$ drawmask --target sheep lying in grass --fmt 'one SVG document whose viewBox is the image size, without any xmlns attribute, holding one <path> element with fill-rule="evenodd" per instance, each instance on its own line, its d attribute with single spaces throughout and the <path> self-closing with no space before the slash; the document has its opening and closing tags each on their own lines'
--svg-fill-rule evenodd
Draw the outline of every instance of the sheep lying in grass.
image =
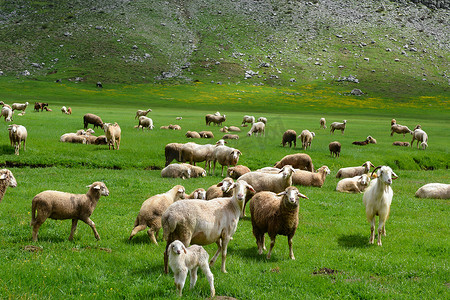
<svg viewBox="0 0 450 300">
<path fill-rule="evenodd" d="M 154 244 L 158 245 L 157 240 L 159 232 L 161 228 L 161 216 L 171 204 L 181 199 L 185 199 L 185 189 L 182 185 L 177 185 L 165 193 L 152 196 L 143 202 L 137 217 L 134 224 L 134 227 L 130 235 L 129 240 L 130 240 L 139 232 L 143 230 L 148 226 L 150 228 L 147 232 L 150 239 Z"/>
<path fill-rule="evenodd" d="M 168 254 L 169 265 L 174 274 L 175 284 L 180 297 L 181 297 L 188 271 L 190 272 L 190 289 L 193 289 L 197 280 L 197 271 L 200 266 L 210 285 L 211 298 L 215 297 L 214 279 L 213 275 L 209 267 L 209 256 L 205 249 L 201 246 L 195 245 L 186 248 L 182 242 L 178 240 L 175 240 L 169 245 L 167 250 Z"/>
<path fill-rule="evenodd" d="M 434 183 L 430 183 L 421 187 L 416 191 L 415 196 L 421 198 L 426 198 L 445 199 L 450 199 L 450 184 Z"/>
<path fill-rule="evenodd" d="M 182 163 L 180 164 L 171 164 L 161 170 L 161 176 L 165 178 L 179 178 L 186 179 L 200 177 L 204 177 L 206 176 L 206 172 L 203 168 L 196 166 L 189 165 L 189 164 Z"/>
<path fill-rule="evenodd" d="M 274 167 L 279 168 L 281 168 L 286 165 L 290 165 L 294 168 L 302 170 L 306 170 L 312 172 L 314 171 L 314 168 L 311 157 L 307 154 L 302 153 L 299 153 L 295 154 L 287 155 L 274 165 Z"/>
<path fill-rule="evenodd" d="M 261 122 L 265 124 L 267 124 L 267 118 L 263 117 L 259 117 L 257 120 L 257 122 Z"/>
<path fill-rule="evenodd" d="M 208 188 L 206 192 L 206 200 L 211 200 L 217 198 L 230 197 L 232 196 L 232 192 L 231 187 L 232 186 L 234 182 L 232 178 L 228 177 L 226 177 L 220 182 L 216 185 L 213 185 Z"/>
<path fill-rule="evenodd" d="M 283 192 L 276 194 L 272 192 L 260 192 L 255 194 L 250 201 L 251 220 L 253 229 L 253 233 L 256 239 L 259 254 L 262 254 L 265 249 L 265 240 L 264 235 L 267 232 L 271 240 L 270 248 L 266 259 L 270 259 L 277 235 L 284 235 L 288 237 L 289 253 L 289 257 L 294 260 L 295 258 L 292 245 L 292 240 L 298 226 L 299 202 L 299 197 L 308 199 L 305 195 L 301 194 L 296 187 L 291 186 L 286 188 Z"/>
<path fill-rule="evenodd" d="M 17 186 L 17 182 L 11 171 L 7 169 L 1 169 L 0 172 L 0 204 L 2 200 L 6 191 L 7 187 L 11 187 L 13 188 Z"/>
<path fill-rule="evenodd" d="M 330 174 L 330 169 L 326 166 L 325 165 L 321 167 L 315 172 L 312 172 L 300 170 L 296 170 L 296 171 L 293 175 L 292 180 L 292 184 L 297 185 L 307 186 L 322 187 L 324 183 L 326 176 Z"/>
<path fill-rule="evenodd" d="M 185 135 L 187 139 L 188 138 L 201 138 L 200 134 L 198 132 L 194 131 L 187 131 Z"/>
<path fill-rule="evenodd" d="M 394 144 L 392 145 L 397 146 L 402 146 L 409 147 L 410 145 L 410 143 L 408 142 L 396 141 L 392 143 Z"/>
<path fill-rule="evenodd" d="M 375 167 L 374 166 L 370 161 L 366 161 L 362 166 L 354 167 L 348 167 L 339 169 L 336 175 L 336 178 L 351 178 L 360 175 L 369 173 L 371 167 Z"/>
<path fill-rule="evenodd" d="M 223 135 L 222 139 L 232 139 L 236 140 L 240 138 L 239 137 L 237 134 L 227 134 Z"/>
<path fill-rule="evenodd" d="M 199 133 L 200 137 L 203 138 L 214 138 L 214 134 L 210 131 L 202 131 L 200 132 Z"/>
<path fill-rule="evenodd" d="M 76 229 L 78 220 L 82 221 L 89 225 L 92 229 L 95 237 L 98 241 L 100 238 L 96 229 L 95 224 L 90 218 L 101 196 L 108 196 L 109 192 L 106 186 L 103 182 L 95 182 L 88 186 L 89 190 L 86 194 L 74 194 L 57 191 L 48 190 L 40 193 L 35 196 L 32 201 L 32 209 L 31 213 L 32 217 L 31 224 L 33 228 L 32 235 L 33 241 L 37 241 L 39 228 L 47 218 L 62 220 L 67 219 L 72 219 L 72 226 L 69 238 L 70 242 L 72 240 Z"/>
<path fill-rule="evenodd" d="M 239 178 L 242 175 L 251 171 L 248 167 L 241 165 L 236 165 L 238 166 L 231 167 L 227 169 L 227 176 L 232 178 L 235 179 Z"/>
<path fill-rule="evenodd" d="M 370 177 L 366 174 L 361 174 L 363 175 L 353 177 L 351 178 L 345 178 L 339 181 L 336 187 L 336 191 L 340 192 L 355 193 L 362 193 L 368 186 L 370 182 Z"/>
<path fill-rule="evenodd" d="M 295 148 L 296 146 L 297 133 L 293 130 L 289 129 L 284 132 L 282 138 L 282 144 L 283 148 L 288 142 L 289 144 L 290 149 L 291 147 L 293 142 Z"/>
<path fill-rule="evenodd" d="M 195 190 L 190 194 L 185 197 L 185 199 L 195 199 L 206 200 L 206 191 L 202 188 L 198 188 Z"/>
<path fill-rule="evenodd" d="M 60 138 L 60 142 L 76 143 L 85 144 L 87 143 L 87 140 L 85 135 L 78 135 L 75 133 L 65 133 L 67 134 L 63 134 Z"/>
</svg>

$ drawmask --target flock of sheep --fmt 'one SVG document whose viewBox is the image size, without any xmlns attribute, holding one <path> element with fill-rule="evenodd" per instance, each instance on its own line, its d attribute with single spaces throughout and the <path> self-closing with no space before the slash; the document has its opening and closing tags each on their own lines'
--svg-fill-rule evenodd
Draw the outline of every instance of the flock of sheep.
<svg viewBox="0 0 450 300">
<path fill-rule="evenodd" d="M 331 170 L 325 165 L 315 170 L 310 156 L 304 152 L 285 156 L 272 167 L 266 167 L 253 171 L 238 163 L 242 151 L 225 145 L 225 139 L 220 139 L 214 144 L 200 145 L 192 142 L 184 143 L 170 143 L 165 146 L 165 167 L 161 172 L 161 177 L 172 177 L 185 179 L 214 174 L 217 161 L 222 166 L 221 177 L 225 176 L 223 168 L 227 167 L 227 177 L 207 189 L 199 188 L 187 195 L 183 185 L 177 185 L 165 193 L 155 195 L 144 201 L 134 223 L 129 239 L 148 227 L 148 236 L 153 243 L 157 244 L 159 230 L 163 229 L 163 237 L 166 242 L 166 249 L 164 253 L 164 270 L 167 274 L 169 266 L 173 270 L 177 289 L 181 296 L 187 272 L 191 271 L 191 288 L 195 285 L 198 266 L 206 274 L 211 290 L 211 297 L 215 295 L 214 278 L 209 266 L 214 264 L 220 254 L 222 259 L 221 271 L 226 273 L 227 246 L 236 230 L 239 219 L 245 215 L 245 207 L 249 201 L 252 226 L 259 254 L 266 250 L 264 237 L 267 232 L 271 240 L 267 258 L 271 257 L 277 234 L 288 236 L 289 258 L 294 259 L 292 240 L 298 226 L 299 198 L 307 198 L 294 185 L 321 187 Z M 361 166 L 341 168 L 335 176 L 340 179 L 336 187 L 337 192 L 364 193 L 363 200 L 371 232 L 369 242 L 374 244 L 375 234 L 375 217 L 379 216 L 377 244 L 381 246 L 381 236 L 386 234 L 385 223 L 388 217 L 393 194 L 391 183 L 398 177 L 389 166 L 375 166 L 368 160 Z M 56 191 L 45 191 L 38 194 L 32 199 L 32 238 L 36 242 L 39 229 L 46 219 L 72 219 L 72 227 L 69 240 L 73 239 L 78 220 L 82 220 L 92 228 L 95 238 L 100 239 L 94 223 L 90 218 L 101 196 L 109 196 L 109 190 L 103 182 L 95 182 L 88 186 L 87 194 L 73 194 Z M 91 124 L 104 129 L 105 135 L 101 137 L 102 143 L 119 150 L 121 133 L 119 124 L 104 123 L 97 115 L 87 114 L 83 116 L 84 130 L 63 135 L 61 141 L 66 141 L 96 144 L 99 137 L 90 138 L 94 130 L 86 128 Z M 423 186 L 415 194 L 419 197 L 450 198 L 450 185 L 433 183 Z M 414 137 L 411 146 L 416 139 L 426 150 L 428 139 L 426 133 L 418 126 L 412 131 L 392 120 L 391 133 L 411 133 Z M 25 127 L 13 124 L 8 127 L 11 142 L 18 154 L 21 142 L 25 145 L 27 133 Z M 261 116 L 257 121 L 251 116 L 244 116 L 241 126 L 252 124 L 247 135 L 264 135 L 267 119 Z M 15 187 L 17 183 L 11 171 L 3 168 L 0 172 L 0 202 L 8 186 Z M 152 109 L 137 111 L 135 118 L 139 121 L 137 128 L 154 129 L 153 121 L 146 116 Z M 282 136 L 282 145 L 296 146 L 297 132 L 288 129 Z M 221 126 L 227 116 L 216 113 L 205 115 L 206 125 L 215 124 Z M 310 147 L 315 134 L 306 129 L 298 136 L 305 150 Z M 188 130 L 186 138 L 214 138 L 212 132 L 208 131 L 195 134 Z M 330 134 L 339 129 L 344 135 L 347 120 L 330 124 Z M 217 243 L 217 251 L 209 262 L 209 254 L 200 246 Z M 341 145 L 337 141 L 329 144 L 330 154 L 339 156 Z M 240 131 L 239 126 L 222 127 L 221 132 Z M 356 145 L 377 143 L 371 136 Z M 326 129 L 326 122 L 323 117 L 320 121 L 321 128 Z M 205 169 L 195 165 L 200 162 L 205 162 Z M 69 113 L 64 106 L 60 111 Z M 180 162 L 171 164 L 174 159 Z M 9 107 L 3 103 L 3 108 Z"/>
</svg>

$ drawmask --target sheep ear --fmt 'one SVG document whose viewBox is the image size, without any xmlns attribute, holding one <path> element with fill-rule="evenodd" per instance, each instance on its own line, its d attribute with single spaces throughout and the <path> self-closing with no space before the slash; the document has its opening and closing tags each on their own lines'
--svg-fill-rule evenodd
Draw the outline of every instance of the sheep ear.
<svg viewBox="0 0 450 300">
<path fill-rule="evenodd" d="M 2 180 L 6 179 L 6 174 L 2 174 L 1 176 L 0 174 L 0 179 Z"/>
<path fill-rule="evenodd" d="M 184 193 L 184 191 L 181 187 L 180 189 L 178 189 L 179 194 L 180 193 Z"/>
<path fill-rule="evenodd" d="M 93 188 L 97 190 L 100 190 L 101 189 L 100 185 L 95 185 Z"/>
<path fill-rule="evenodd" d="M 220 187 L 223 185 L 223 181 L 221 182 L 220 182 L 215 186 Z"/>
<path fill-rule="evenodd" d="M 309 199 L 307 196 L 299 192 L 297 192 L 297 195 L 302 198 Z"/>
<path fill-rule="evenodd" d="M 285 191 L 278 193 L 277 196 L 281 196 L 286 195 L 286 191 Z"/>
<path fill-rule="evenodd" d="M 394 180 L 398 178 L 398 174 L 397 176 L 393 171 L 392 174 L 392 179 Z"/>
<path fill-rule="evenodd" d="M 247 182 L 247 188 L 254 193 L 256 193 L 255 189 L 249 184 Z"/>
</svg>

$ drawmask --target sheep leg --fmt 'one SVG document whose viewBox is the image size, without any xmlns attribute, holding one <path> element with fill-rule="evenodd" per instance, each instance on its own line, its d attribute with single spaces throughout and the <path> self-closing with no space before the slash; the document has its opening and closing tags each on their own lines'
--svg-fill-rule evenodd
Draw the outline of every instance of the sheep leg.
<svg viewBox="0 0 450 300">
<path fill-rule="evenodd" d="M 215 254 L 211 260 L 210 259 L 209 265 L 212 266 L 213 266 L 218 257 L 219 254 L 222 250 L 222 241 L 220 238 L 216 243 L 218 246 L 218 248 Z"/>
<path fill-rule="evenodd" d="M 151 241 L 152 242 L 157 245 L 158 245 L 158 243 L 155 236 L 155 232 L 157 236 L 157 234 L 159 231 L 159 229 L 155 230 L 152 229 L 154 228 L 150 228 L 147 232 L 149 237 Z"/>
<path fill-rule="evenodd" d="M 262 234 L 258 232 L 254 229 L 253 228 L 253 232 L 256 239 L 256 243 L 258 248 L 258 252 L 260 256 L 262 254 L 265 247 L 264 234 Z"/>
<path fill-rule="evenodd" d="M 225 237 L 223 233 L 222 240 L 222 261 L 221 270 L 223 273 L 227 273 L 226 269 L 225 268 L 226 259 L 227 251 L 227 246 L 230 240 L 230 237 L 226 236 Z"/>
<path fill-rule="evenodd" d="M 188 271 L 186 267 L 184 270 L 180 270 L 180 272 L 179 273 L 175 273 L 175 284 L 179 293 L 180 298 L 182 295 L 182 291 L 184 287 L 184 286 Z"/>
<path fill-rule="evenodd" d="M 42 222 L 38 221 L 36 221 L 33 223 L 33 227 L 32 236 L 33 241 L 37 241 L 38 233 L 39 229 L 43 222 L 42 220 Z M 45 222 L 45 219 L 44 220 Z"/>
<path fill-rule="evenodd" d="M 270 236 L 271 242 L 269 251 L 267 255 L 267 259 L 270 259 L 271 257 L 271 253 L 275 244 L 276 235 L 274 236 Z"/>
<path fill-rule="evenodd" d="M 370 221 L 369 221 L 371 225 L 371 232 L 369 240 L 369 243 L 372 244 L 374 243 L 375 231 L 375 216 L 372 216 L 372 220 L 371 218 Z"/>
<path fill-rule="evenodd" d="M 72 241 L 73 239 L 73 237 L 75 233 L 77 226 L 78 219 L 72 219 L 72 223 L 71 232 L 69 237 L 69 241 Z"/>
<path fill-rule="evenodd" d="M 190 289 L 193 289 L 195 285 L 197 280 L 197 276 L 198 266 L 191 269 L 190 274 Z"/>
<path fill-rule="evenodd" d="M 295 257 L 293 251 L 293 245 L 292 238 L 293 240 L 293 235 L 289 235 L 288 238 L 289 254 L 290 259 L 295 260 Z"/>
<path fill-rule="evenodd" d="M 130 235 L 129 240 L 130 240 L 139 232 L 143 230 L 148 226 L 144 224 L 145 225 L 139 225 L 134 227 Z"/>
<path fill-rule="evenodd" d="M 221 176 L 223 177 L 224 176 L 223 173 L 224 169 L 224 165 L 222 165 L 222 169 Z"/>
<path fill-rule="evenodd" d="M 167 274 L 168 274 L 169 270 L 168 269 L 168 255 L 167 250 L 168 252 L 168 247 L 172 241 L 171 241 L 170 237 L 166 242 L 166 247 L 164 253 L 164 273 Z"/>
<path fill-rule="evenodd" d="M 97 240 L 100 240 L 100 238 L 95 226 L 95 223 L 89 218 L 85 219 L 87 220 L 82 220 L 91 227 L 93 231 L 94 235 Z"/>
<path fill-rule="evenodd" d="M 378 235 L 377 245 L 380 246 L 382 246 L 381 236 L 384 234 L 385 236 L 385 219 L 379 218 Z"/>
<path fill-rule="evenodd" d="M 215 295 L 214 281 L 214 277 L 207 263 L 205 262 L 201 264 L 200 267 L 205 275 L 210 285 L 211 296 L 209 297 L 213 298 Z"/>
</svg>

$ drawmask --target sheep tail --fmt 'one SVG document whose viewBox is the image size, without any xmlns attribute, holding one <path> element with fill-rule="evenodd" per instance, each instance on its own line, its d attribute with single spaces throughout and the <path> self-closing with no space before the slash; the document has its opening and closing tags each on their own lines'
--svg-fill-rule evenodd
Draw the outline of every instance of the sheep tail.
<svg viewBox="0 0 450 300">
<path fill-rule="evenodd" d="M 33 226 L 35 224 L 36 220 L 36 202 L 34 201 L 32 201 L 32 208 L 31 215 L 32 213 L 30 226 Z"/>
</svg>

